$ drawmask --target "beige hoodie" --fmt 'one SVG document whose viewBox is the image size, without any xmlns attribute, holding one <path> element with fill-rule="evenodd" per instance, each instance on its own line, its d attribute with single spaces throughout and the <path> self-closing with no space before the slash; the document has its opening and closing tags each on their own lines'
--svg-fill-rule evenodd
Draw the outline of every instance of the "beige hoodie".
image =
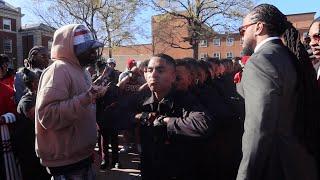
<svg viewBox="0 0 320 180">
<path fill-rule="evenodd" d="M 81 95 L 83 97 L 91 85 L 90 77 L 80 65 L 78 60 L 75 55 L 73 46 L 74 32 L 79 25 L 67 25 L 57 30 L 54 34 L 51 55 L 53 62 L 43 73 L 40 79 L 39 84 L 35 110 L 36 114 L 36 153 L 40 158 L 43 165 L 49 167 L 54 167 L 72 164 L 80 161 L 90 156 L 94 149 L 96 139 L 95 108 L 94 104 L 82 105 L 80 102 Z"/>
</svg>

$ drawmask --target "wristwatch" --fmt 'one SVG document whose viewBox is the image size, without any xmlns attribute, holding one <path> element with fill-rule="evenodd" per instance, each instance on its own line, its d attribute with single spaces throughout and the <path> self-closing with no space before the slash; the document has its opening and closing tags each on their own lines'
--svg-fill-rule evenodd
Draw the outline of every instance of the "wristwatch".
<svg viewBox="0 0 320 180">
<path fill-rule="evenodd" d="M 147 120 L 149 116 L 149 113 L 145 112 L 142 112 L 141 115 L 140 119 L 143 120 Z"/>
</svg>

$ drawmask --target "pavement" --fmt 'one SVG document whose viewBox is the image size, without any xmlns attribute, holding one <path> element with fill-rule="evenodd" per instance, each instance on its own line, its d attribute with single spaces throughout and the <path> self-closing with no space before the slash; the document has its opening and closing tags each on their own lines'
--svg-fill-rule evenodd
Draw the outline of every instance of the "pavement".
<svg viewBox="0 0 320 180">
<path fill-rule="evenodd" d="M 121 168 L 118 169 L 114 168 L 106 170 L 100 170 L 99 165 L 100 167 L 101 158 L 96 151 L 95 161 L 95 165 L 94 166 L 96 170 L 97 180 L 104 180 L 108 179 L 117 180 L 141 180 L 139 166 L 140 161 L 139 154 L 135 153 L 120 153 L 119 155 L 119 159 L 121 164 Z"/>
</svg>

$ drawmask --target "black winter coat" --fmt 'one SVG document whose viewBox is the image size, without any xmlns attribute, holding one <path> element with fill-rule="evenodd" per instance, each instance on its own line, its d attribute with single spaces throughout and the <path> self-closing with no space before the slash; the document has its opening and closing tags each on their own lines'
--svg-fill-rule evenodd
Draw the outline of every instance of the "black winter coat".
<svg viewBox="0 0 320 180">
<path fill-rule="evenodd" d="M 148 180 L 161 179 L 161 180 L 174 178 L 179 179 L 196 179 L 201 176 L 199 167 L 197 166 L 201 163 L 203 146 L 206 138 L 211 133 L 213 125 L 213 120 L 205 109 L 191 93 L 185 93 L 173 91 L 159 102 L 158 102 L 153 95 L 146 99 L 139 108 L 139 112 L 154 112 L 160 115 L 172 118 L 166 126 L 156 127 L 144 125 L 141 128 L 142 162 L 142 178 Z"/>
</svg>

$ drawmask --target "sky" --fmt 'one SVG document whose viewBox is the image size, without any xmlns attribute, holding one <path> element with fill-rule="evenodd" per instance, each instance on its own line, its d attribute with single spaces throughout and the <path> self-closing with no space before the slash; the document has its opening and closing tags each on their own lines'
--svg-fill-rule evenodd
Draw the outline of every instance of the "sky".
<svg viewBox="0 0 320 180">
<path fill-rule="evenodd" d="M 274 5 L 281 11 L 285 14 L 293 14 L 311 12 L 316 12 L 315 18 L 316 17 L 320 16 L 320 7 L 319 0 L 255 0 L 256 4 L 266 3 Z M 27 24 L 38 23 L 41 21 L 34 14 L 33 16 L 32 10 L 31 10 L 37 0 L 3 0 L 5 1 L 16 7 L 21 7 L 23 15 L 24 14 L 25 14 L 22 19 L 22 25 Z M 156 14 L 153 12 L 155 11 L 147 10 L 146 11 L 142 11 L 138 18 L 140 18 L 145 29 L 147 34 L 151 34 L 151 16 Z M 148 43 L 148 40 L 145 39 L 141 37 L 137 37 L 141 39 L 137 41 L 141 43 Z"/>
</svg>

